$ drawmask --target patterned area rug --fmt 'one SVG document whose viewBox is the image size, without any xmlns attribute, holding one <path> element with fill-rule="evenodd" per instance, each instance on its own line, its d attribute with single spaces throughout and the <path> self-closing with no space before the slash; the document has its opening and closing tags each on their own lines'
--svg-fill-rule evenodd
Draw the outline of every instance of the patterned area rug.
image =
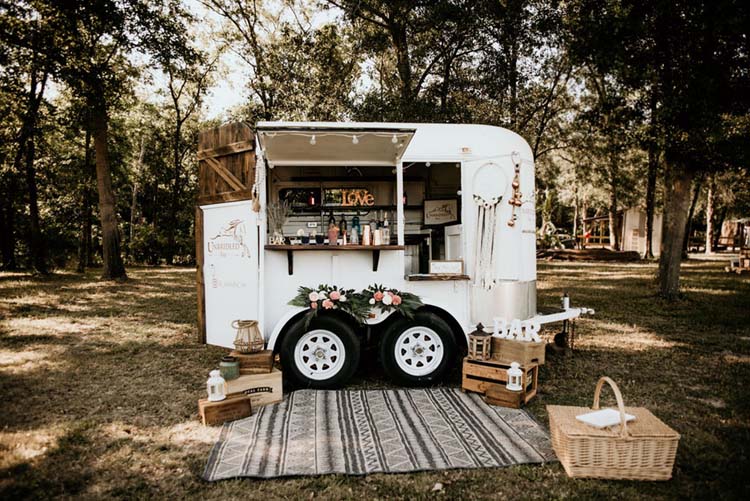
<svg viewBox="0 0 750 501">
<path fill-rule="evenodd" d="M 220 438 L 212 450 L 203 477 L 210 481 L 238 477 L 272 477 L 337 473 L 358 475 L 379 472 L 403 472 L 455 468 L 500 467 L 525 463 L 541 463 L 555 459 L 547 432 L 526 411 L 486 405 L 477 395 L 465 394 L 455 388 L 337 391 L 302 390 L 291 393 L 281 403 L 261 408 L 251 417 L 224 425 Z"/>
</svg>

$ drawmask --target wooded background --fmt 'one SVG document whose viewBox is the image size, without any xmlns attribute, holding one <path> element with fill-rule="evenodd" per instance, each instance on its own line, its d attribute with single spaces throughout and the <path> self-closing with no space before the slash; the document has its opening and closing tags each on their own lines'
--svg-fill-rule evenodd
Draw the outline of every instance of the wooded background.
<svg viewBox="0 0 750 501">
<path fill-rule="evenodd" d="M 750 129 L 750 6 L 740 0 L 572 0 L 567 2 L 531 0 L 338 1 L 152 0 L 0 0 L 0 238 L 3 269 L 29 268 L 44 274 L 55 268 L 101 266 L 103 278 L 124 278 L 127 263 L 193 264 L 198 132 L 227 120 L 331 120 L 481 123 L 504 126 L 522 135 L 532 147 L 537 163 L 538 226 L 580 232 L 583 216 L 608 215 L 612 226 L 620 209 L 641 206 L 650 214 L 665 211 L 660 269 L 661 291 L 668 296 L 677 295 L 679 266 L 688 231 L 703 231 L 707 242 L 725 218 L 750 215 L 749 145 Z M 206 94 L 227 75 L 226 54 L 241 58 L 247 69 L 245 102 L 218 118 L 207 120 Z M 220 20 L 206 40 L 195 35 L 208 13 Z M 613 235 L 611 247 L 621 245 Z"/>
</svg>

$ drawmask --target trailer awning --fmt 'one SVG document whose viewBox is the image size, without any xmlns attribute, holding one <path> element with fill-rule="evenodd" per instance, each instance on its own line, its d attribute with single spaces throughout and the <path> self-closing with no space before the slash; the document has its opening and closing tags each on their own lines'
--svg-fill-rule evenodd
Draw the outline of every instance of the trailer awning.
<svg viewBox="0 0 750 501">
<path fill-rule="evenodd" d="M 266 159 L 271 165 L 336 165 L 359 166 L 394 166 L 399 162 L 417 129 L 379 124 L 313 123 L 285 122 L 259 122 L 256 131 Z"/>
</svg>

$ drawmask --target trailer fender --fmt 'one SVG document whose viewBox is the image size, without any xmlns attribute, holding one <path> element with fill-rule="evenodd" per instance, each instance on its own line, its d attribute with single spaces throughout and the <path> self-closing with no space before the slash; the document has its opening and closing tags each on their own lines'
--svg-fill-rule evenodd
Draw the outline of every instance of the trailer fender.
<svg viewBox="0 0 750 501">
<path fill-rule="evenodd" d="M 267 340 L 266 350 L 271 350 L 275 352 L 276 343 L 281 333 L 286 327 L 294 322 L 306 312 L 307 308 L 298 307 L 294 307 L 282 316 L 276 324 Z"/>
<path fill-rule="evenodd" d="M 308 308 L 296 307 L 286 313 L 276 324 L 268 339 L 266 349 L 277 352 L 276 348 L 284 332 L 292 325 L 299 320 L 302 316 L 308 312 Z M 358 332 L 359 327 L 355 319 L 350 315 L 339 310 L 332 310 L 318 313 L 320 315 L 334 316 L 347 323 Z"/>
<path fill-rule="evenodd" d="M 457 347 L 462 350 L 467 350 L 468 346 L 468 336 L 467 334 L 460 324 L 452 314 L 446 310 L 434 305 L 428 304 L 419 308 L 419 311 L 425 311 L 430 312 L 436 315 L 446 322 L 450 327 L 454 334 Z"/>
</svg>

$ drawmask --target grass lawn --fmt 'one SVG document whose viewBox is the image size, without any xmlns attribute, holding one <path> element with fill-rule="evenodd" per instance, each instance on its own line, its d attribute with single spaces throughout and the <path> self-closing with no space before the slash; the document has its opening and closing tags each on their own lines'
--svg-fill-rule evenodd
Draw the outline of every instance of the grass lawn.
<svg viewBox="0 0 750 501">
<path fill-rule="evenodd" d="M 208 370 L 215 367 L 224 350 L 197 343 L 194 270 L 175 268 L 130 268 L 130 280 L 125 284 L 99 283 L 95 272 L 82 276 L 63 272 L 45 280 L 18 273 L 0 273 L 0 498 L 47 497 L 292 498 L 360 498 L 546 498 L 746 498 L 750 492 L 750 278 L 723 273 L 724 261 L 691 261 L 683 264 L 684 299 L 671 305 L 656 298 L 652 280 L 655 264 L 539 263 L 539 305 L 556 305 L 563 291 L 569 291 L 573 303 L 596 308 L 596 316 L 578 323 L 577 352 L 567 356 L 550 356 L 540 372 L 540 393 L 528 409 L 545 424 L 547 404 L 590 405 L 597 377 L 607 374 L 618 382 L 628 405 L 647 407 L 682 434 L 673 480 L 661 483 L 569 480 L 559 464 L 353 477 L 335 475 L 266 481 L 240 480 L 207 483 L 199 479 L 212 444 L 219 436 L 219 427 L 205 428 L 197 421 L 197 399 L 203 395 Z M 383 385 L 380 374 L 355 381 L 354 385 Z M 445 486 L 438 494 L 430 491 L 437 481 Z M 614 402 L 605 389 L 605 403 Z"/>
</svg>

